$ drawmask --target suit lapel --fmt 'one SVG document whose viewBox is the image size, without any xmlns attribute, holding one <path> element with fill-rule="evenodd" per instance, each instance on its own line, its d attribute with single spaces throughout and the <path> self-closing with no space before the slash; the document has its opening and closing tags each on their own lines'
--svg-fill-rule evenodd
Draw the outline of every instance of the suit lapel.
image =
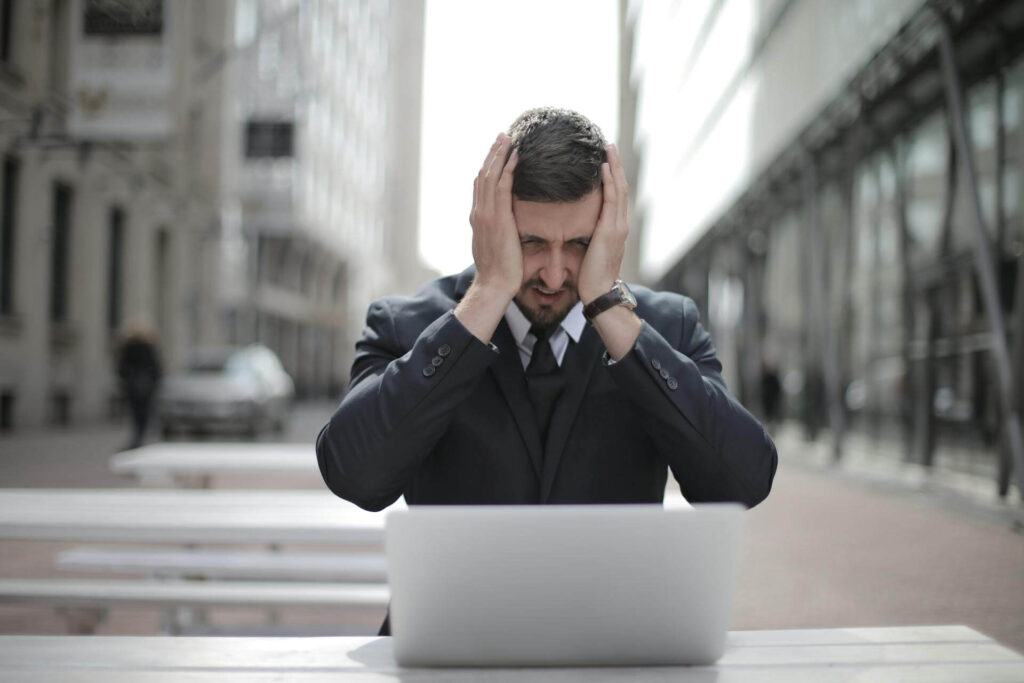
<svg viewBox="0 0 1024 683">
<path fill-rule="evenodd" d="M 556 405 L 549 429 L 548 437 L 544 452 L 541 492 L 541 503 L 547 502 L 564 448 L 592 374 L 604 349 L 596 330 L 588 325 L 584 329 L 578 344 L 567 349 L 561 368 L 567 379 L 565 390 Z"/>
<path fill-rule="evenodd" d="M 500 350 L 500 360 L 489 367 L 494 375 L 522 435 L 538 478 L 542 475 L 542 448 L 539 431 L 530 401 L 518 348 L 506 323 L 503 318 L 496 329 L 493 340 Z"/>
</svg>

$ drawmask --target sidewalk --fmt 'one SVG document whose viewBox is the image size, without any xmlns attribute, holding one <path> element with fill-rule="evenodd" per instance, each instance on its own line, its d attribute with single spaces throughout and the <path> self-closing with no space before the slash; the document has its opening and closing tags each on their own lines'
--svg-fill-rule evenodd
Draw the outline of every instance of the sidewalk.
<svg viewBox="0 0 1024 683">
<path fill-rule="evenodd" d="M 781 429 L 777 436 L 781 462 L 771 497 L 749 513 L 731 629 L 762 629 L 929 624 L 966 624 L 1024 653 L 1024 534 L 1013 531 L 1013 507 L 997 502 L 990 488 L 986 504 L 983 484 L 974 495 L 963 494 L 940 476 L 915 474 L 899 463 L 876 462 L 868 453 L 850 451 L 840 467 L 831 465 L 824 439 L 808 445 L 794 429 Z M 107 460 L 127 436 L 127 425 L 98 425 L 0 438 L 0 479 L 4 486 L 128 486 L 133 484 L 106 472 Z M 64 544 L 3 541 L 0 545 L 0 577 L 57 577 L 52 557 Z M 0 633 L 61 633 L 64 624 L 50 609 L 0 607 Z M 124 609 L 114 612 L 99 632 L 109 634 L 156 633 L 156 616 Z M 294 441 L 312 440 L 331 406 L 302 406 L 285 437 Z M 875 463 L 861 468 L 858 462 Z"/>
<path fill-rule="evenodd" d="M 781 457 L 794 464 L 842 478 L 854 483 L 893 493 L 900 496 L 917 496 L 923 501 L 1013 527 L 1018 531 L 1024 531 L 1024 507 L 1019 490 L 1013 485 L 1005 499 L 998 498 L 993 477 L 958 472 L 942 467 L 929 467 L 904 461 L 901 444 L 872 439 L 860 433 L 849 433 L 844 440 L 842 456 L 838 462 L 833 458 L 831 434 L 825 429 L 814 442 L 806 441 L 798 423 L 788 422 L 777 429 L 774 438 Z M 964 451 L 959 454 L 965 458 L 969 454 Z"/>
<path fill-rule="evenodd" d="M 780 628 L 959 623 L 975 628 L 1024 653 L 1024 535 L 1015 531 L 1006 505 L 996 502 L 993 492 L 987 505 L 942 480 L 915 475 L 885 479 L 878 472 L 885 467 L 868 453 L 848 451 L 848 465 L 822 465 L 820 449 L 828 450 L 824 440 L 807 445 L 794 430 L 782 429 L 776 438 L 781 461 L 771 497 L 749 513 L 733 628 Z"/>
</svg>

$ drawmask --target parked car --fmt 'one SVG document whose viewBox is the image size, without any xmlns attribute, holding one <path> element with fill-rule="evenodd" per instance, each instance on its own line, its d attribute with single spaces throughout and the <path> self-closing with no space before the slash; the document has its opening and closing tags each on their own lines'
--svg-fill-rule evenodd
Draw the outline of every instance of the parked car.
<svg viewBox="0 0 1024 683">
<path fill-rule="evenodd" d="M 253 435 L 264 429 L 283 430 L 294 396 L 294 383 L 275 354 L 263 345 L 251 345 L 244 347 L 200 347 L 193 351 L 183 371 L 165 379 L 161 391 L 158 410 L 165 438 L 178 430 L 237 430 Z"/>
</svg>

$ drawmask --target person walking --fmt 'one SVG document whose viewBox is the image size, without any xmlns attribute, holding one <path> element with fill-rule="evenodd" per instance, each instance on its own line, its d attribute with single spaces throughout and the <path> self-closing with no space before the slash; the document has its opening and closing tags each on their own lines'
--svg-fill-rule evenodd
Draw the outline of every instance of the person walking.
<svg viewBox="0 0 1024 683">
<path fill-rule="evenodd" d="M 132 422 L 132 432 L 127 448 L 137 448 L 144 443 L 147 428 L 153 407 L 153 403 L 162 373 L 155 332 L 150 326 L 139 323 L 133 323 L 126 326 L 122 332 L 118 353 L 117 370 L 122 392 L 129 406 Z"/>
</svg>

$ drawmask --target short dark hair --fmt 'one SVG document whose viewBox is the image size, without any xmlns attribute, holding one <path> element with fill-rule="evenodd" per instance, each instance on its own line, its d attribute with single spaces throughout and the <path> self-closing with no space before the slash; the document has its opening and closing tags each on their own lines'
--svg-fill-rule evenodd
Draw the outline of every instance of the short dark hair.
<svg viewBox="0 0 1024 683">
<path fill-rule="evenodd" d="M 579 200 L 601 185 L 601 166 L 607 159 L 607 144 L 599 127 L 584 116 L 574 111 L 551 107 L 541 107 L 526 111 L 513 122 L 509 130 L 513 148 L 519 151 L 513 181 L 513 195 L 522 200 L 542 202 L 562 202 Z"/>
</svg>

